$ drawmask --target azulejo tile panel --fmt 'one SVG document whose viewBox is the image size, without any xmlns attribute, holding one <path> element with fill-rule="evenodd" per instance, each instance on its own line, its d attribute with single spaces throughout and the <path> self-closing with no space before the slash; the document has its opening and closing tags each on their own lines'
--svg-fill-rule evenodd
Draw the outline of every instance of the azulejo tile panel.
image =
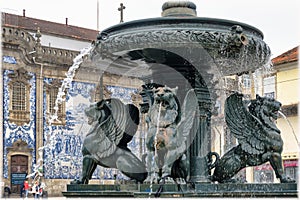
<svg viewBox="0 0 300 200">
<path fill-rule="evenodd" d="M 3 62 L 6 63 L 13 64 L 17 64 L 17 61 L 15 57 L 11 56 L 3 56 Z"/>
<path fill-rule="evenodd" d="M 8 178 L 8 167 L 7 147 L 11 147 L 14 142 L 19 139 L 23 140 L 27 143 L 29 148 L 33 148 L 32 157 L 32 167 L 35 162 L 36 158 L 35 159 L 36 135 L 36 80 L 36 76 L 32 73 L 27 73 L 33 77 L 29 80 L 30 86 L 31 84 L 30 91 L 30 122 L 21 126 L 17 126 L 17 125 L 9 121 L 9 103 L 11 99 L 8 85 L 10 81 L 8 74 L 13 73 L 13 70 L 4 70 L 3 77 L 3 116 L 3 124 L 4 146 L 3 151 L 4 157 L 3 166 L 4 164 L 3 174 L 4 178 Z M 31 170 L 33 170 L 33 166 L 32 168 Z"/>
<path fill-rule="evenodd" d="M 81 175 L 82 159 L 81 149 L 83 140 L 90 127 L 86 122 L 86 118 L 84 114 L 84 109 L 92 103 L 91 92 L 95 90 L 96 86 L 95 84 L 79 82 L 73 82 L 72 87 L 68 90 L 66 98 L 66 125 L 62 126 L 49 125 L 47 122 L 47 97 L 45 91 L 43 95 L 43 123 L 44 127 L 43 132 L 43 143 L 44 147 L 43 158 L 44 177 L 48 179 L 72 179 L 77 178 Z M 36 75 L 32 73 L 28 73 L 33 77 L 29 80 L 31 85 L 30 92 L 30 122 L 22 126 L 18 126 L 9 122 L 9 103 L 11 99 L 9 92 L 8 85 L 10 79 L 7 75 L 13 72 L 12 70 L 4 70 L 3 82 L 4 88 L 3 94 L 4 120 L 4 145 L 3 149 L 4 155 L 4 178 L 8 178 L 8 163 L 6 147 L 11 147 L 16 140 L 21 139 L 27 143 L 29 148 L 33 148 L 32 157 L 31 172 L 36 162 L 36 106 Z M 133 88 L 128 88 L 116 86 L 107 86 L 107 89 L 112 93 L 111 97 L 120 99 L 125 103 L 131 103 L 131 93 L 137 93 L 137 89 Z M 118 179 L 127 179 L 124 175 L 114 169 L 105 169 L 99 166 L 93 175 L 93 178 L 113 179 L 116 173 Z M 128 146 L 138 157 L 142 157 L 139 152 L 140 140 L 136 135 Z M 53 80 L 52 78 L 44 78 L 44 84 L 51 84 Z"/>
</svg>

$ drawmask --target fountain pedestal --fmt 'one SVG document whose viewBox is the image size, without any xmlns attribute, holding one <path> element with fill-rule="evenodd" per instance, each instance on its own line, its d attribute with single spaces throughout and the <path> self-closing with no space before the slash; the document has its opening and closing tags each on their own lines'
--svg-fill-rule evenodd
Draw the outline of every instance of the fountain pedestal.
<svg viewBox="0 0 300 200">
<path fill-rule="evenodd" d="M 234 184 L 230 183 L 226 184 L 220 184 L 203 183 L 199 184 L 195 184 L 195 189 L 190 185 L 181 185 L 181 189 L 178 189 L 177 185 L 173 184 L 165 184 L 163 190 L 159 197 L 166 197 L 170 198 L 175 197 L 184 197 L 188 198 L 197 197 L 205 197 L 209 198 L 224 197 L 240 197 L 250 198 L 248 197 L 257 198 L 261 197 L 284 198 L 294 198 L 298 197 L 297 188 L 297 184 L 293 183 L 277 184 Z M 90 197 L 88 198 L 112 197 L 141 198 L 154 197 L 155 194 L 160 185 L 156 184 L 152 184 L 152 193 L 150 193 L 150 184 L 132 184 L 124 185 L 67 185 L 67 192 L 63 192 L 63 195 L 68 198 L 73 198 L 78 197 L 83 198 Z"/>
</svg>

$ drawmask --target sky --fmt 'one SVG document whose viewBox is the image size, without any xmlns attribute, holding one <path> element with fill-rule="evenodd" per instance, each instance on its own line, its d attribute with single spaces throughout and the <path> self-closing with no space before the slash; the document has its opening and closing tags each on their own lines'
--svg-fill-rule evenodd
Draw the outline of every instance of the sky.
<svg viewBox="0 0 300 200">
<path fill-rule="evenodd" d="M 68 18 L 68 24 L 81 27 L 93 29 L 97 30 L 97 23 L 100 31 L 116 24 L 120 22 L 120 13 L 118 10 L 121 2 L 125 5 L 124 16 L 124 22 L 134 20 L 161 16 L 161 7 L 166 0 L 75 0 L 5 0 L 0 0 L 0 8 L 2 12 L 12 13 L 22 16 L 24 8 L 26 11 L 26 16 L 60 23 L 65 23 L 66 18 Z M 262 31 L 264 35 L 264 41 L 269 45 L 272 52 L 272 58 L 273 58 L 293 48 L 300 45 L 300 0 L 205 0 L 190 0 L 196 4 L 198 17 L 218 18 L 236 21 L 251 25 Z M 97 2 L 99 2 L 99 20 L 97 20 Z"/>
</svg>

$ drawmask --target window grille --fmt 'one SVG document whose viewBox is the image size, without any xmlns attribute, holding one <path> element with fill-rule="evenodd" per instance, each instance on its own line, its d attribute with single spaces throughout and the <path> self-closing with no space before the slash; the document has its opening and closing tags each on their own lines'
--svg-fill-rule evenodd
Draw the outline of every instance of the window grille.
<svg viewBox="0 0 300 200">
<path fill-rule="evenodd" d="M 27 97 L 26 86 L 21 82 L 14 82 L 12 86 L 12 110 L 19 111 L 26 111 L 27 105 L 26 107 L 27 101 Z"/>
<path fill-rule="evenodd" d="M 243 85 L 245 89 L 251 88 L 251 80 L 250 75 L 246 74 L 244 74 L 243 77 Z"/>
</svg>

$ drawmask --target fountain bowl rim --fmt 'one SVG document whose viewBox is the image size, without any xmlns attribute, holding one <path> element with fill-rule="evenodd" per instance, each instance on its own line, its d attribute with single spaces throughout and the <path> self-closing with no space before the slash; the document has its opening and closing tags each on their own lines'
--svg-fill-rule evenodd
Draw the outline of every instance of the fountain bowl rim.
<svg viewBox="0 0 300 200">
<path fill-rule="evenodd" d="M 252 32 L 254 32 L 260 36 L 262 40 L 264 39 L 264 35 L 262 31 L 259 29 L 251 25 L 245 23 L 232 20 L 223 19 L 219 18 L 197 17 L 158 17 L 154 18 L 149 18 L 134 20 L 117 24 L 104 29 L 100 31 L 99 36 L 102 34 L 108 34 L 108 35 L 117 33 L 135 28 L 139 28 L 142 30 L 143 27 L 147 27 L 164 25 L 185 24 L 205 24 L 219 26 L 224 26 L 229 28 L 235 25 L 237 25 L 241 26 L 244 30 Z M 97 37 L 98 40 L 101 37 Z"/>
</svg>

